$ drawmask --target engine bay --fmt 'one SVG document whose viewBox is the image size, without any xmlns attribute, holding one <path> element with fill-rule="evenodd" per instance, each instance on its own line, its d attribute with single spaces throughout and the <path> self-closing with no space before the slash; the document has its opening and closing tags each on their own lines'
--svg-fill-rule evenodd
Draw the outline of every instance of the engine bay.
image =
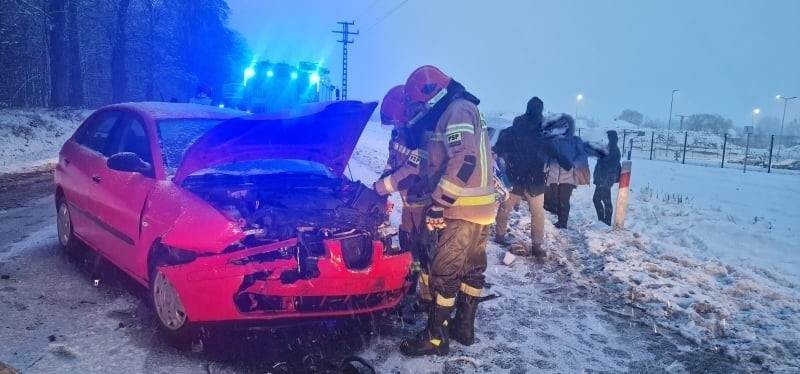
<svg viewBox="0 0 800 374">
<path fill-rule="evenodd" d="M 238 243 L 238 248 L 229 248 L 228 252 L 295 238 L 308 242 L 312 236 L 323 240 L 345 235 L 349 236 L 360 233 L 379 240 L 385 233 L 378 228 L 387 220 L 385 213 L 386 199 L 359 181 L 351 181 L 344 178 L 326 178 L 315 175 L 295 175 L 283 179 L 250 177 L 239 181 L 211 176 L 193 180 L 185 187 L 211 204 L 242 229 L 247 236 Z"/>
</svg>

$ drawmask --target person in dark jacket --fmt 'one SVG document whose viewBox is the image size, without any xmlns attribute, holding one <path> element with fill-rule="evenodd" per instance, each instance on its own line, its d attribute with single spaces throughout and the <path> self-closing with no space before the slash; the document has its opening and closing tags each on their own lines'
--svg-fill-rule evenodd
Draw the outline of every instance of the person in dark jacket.
<svg viewBox="0 0 800 374">
<path fill-rule="evenodd" d="M 545 254 L 542 248 L 544 233 L 544 212 L 543 208 L 545 183 L 545 164 L 551 158 L 558 159 L 565 169 L 571 169 L 572 165 L 555 150 L 552 143 L 541 135 L 541 126 L 543 118 L 543 103 L 538 97 L 534 97 L 529 100 L 526 113 L 515 118 L 511 127 L 501 131 L 494 149 L 497 155 L 505 161 L 507 174 L 512 186 L 511 196 L 497 208 L 495 241 L 501 244 L 505 244 L 505 234 L 508 227 L 509 212 L 523 199 L 528 203 L 531 214 L 531 249 L 526 248 L 515 254 L 524 256 L 533 255 L 539 258 Z"/>
<path fill-rule="evenodd" d="M 615 183 L 619 181 L 620 172 L 621 168 L 620 164 L 621 156 L 620 150 L 617 144 L 618 140 L 618 136 L 616 131 L 611 130 L 607 132 L 609 142 L 608 147 L 608 155 L 598 159 L 593 175 L 595 188 L 593 200 L 597 213 L 598 219 L 610 226 L 612 218 L 613 208 L 611 198 L 611 189 Z"/>
<path fill-rule="evenodd" d="M 555 193 L 554 199 L 556 212 L 558 218 L 554 226 L 558 228 L 566 228 L 570 210 L 570 201 L 571 195 L 576 186 L 590 184 L 590 173 L 588 162 L 588 154 L 585 149 L 585 145 L 580 137 L 575 135 L 575 120 L 567 114 L 561 114 L 550 118 L 544 126 L 551 128 L 566 128 L 565 134 L 554 137 L 553 142 L 558 154 L 562 157 L 566 158 L 573 167 L 567 169 L 562 166 L 563 161 L 557 158 L 551 158 L 548 165 L 547 182 Z"/>
</svg>

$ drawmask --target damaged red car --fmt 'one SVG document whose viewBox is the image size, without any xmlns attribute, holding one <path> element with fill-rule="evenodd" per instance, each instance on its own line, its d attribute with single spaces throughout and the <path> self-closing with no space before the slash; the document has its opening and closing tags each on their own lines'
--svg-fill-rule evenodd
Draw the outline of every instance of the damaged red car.
<svg viewBox="0 0 800 374">
<path fill-rule="evenodd" d="M 160 103 L 131 103 L 106 106 L 89 116 L 62 148 L 55 172 L 57 231 L 60 244 L 67 250 L 84 243 L 147 287 L 160 325 L 169 336 L 182 336 L 200 323 L 230 321 L 280 322 L 359 315 L 396 308 L 406 288 L 411 259 L 410 254 L 393 252 L 389 235 L 379 228 L 385 218 L 384 200 L 366 186 L 343 175 L 352 152 L 376 104 L 351 101 L 311 104 L 280 114 L 248 115 L 242 112 L 192 104 Z"/>
</svg>

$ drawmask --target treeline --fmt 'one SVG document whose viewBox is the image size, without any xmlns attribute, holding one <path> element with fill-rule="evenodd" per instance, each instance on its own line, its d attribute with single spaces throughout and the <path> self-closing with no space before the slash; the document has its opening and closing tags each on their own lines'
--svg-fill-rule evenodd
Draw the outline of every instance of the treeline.
<svg viewBox="0 0 800 374">
<path fill-rule="evenodd" d="M 648 118 L 639 112 L 631 109 L 626 109 L 614 119 L 627 122 L 640 127 L 649 128 L 669 128 L 679 130 L 703 131 L 719 135 L 729 133 L 732 129 L 738 133 L 743 133 L 741 126 L 738 128 L 734 126 L 733 121 L 718 114 L 693 114 L 688 116 L 684 116 L 682 124 L 680 118 L 674 118 L 669 126 L 667 122 L 656 118 Z M 768 116 L 763 116 L 751 123 L 747 123 L 746 126 L 754 125 L 754 133 L 761 135 L 776 135 L 782 132 L 780 122 L 776 117 Z M 785 125 L 782 134 L 785 136 L 800 137 L 800 119 L 785 119 Z"/>
<path fill-rule="evenodd" d="M 161 101 L 175 98 L 183 102 L 193 95 L 198 84 L 207 84 L 219 93 L 223 84 L 241 79 L 241 69 L 248 61 L 246 43 L 240 35 L 227 27 L 229 9 L 225 0 L 1 0 L 0 8 L 0 107 L 63 106 L 94 107 L 117 102 L 149 100 Z"/>
</svg>

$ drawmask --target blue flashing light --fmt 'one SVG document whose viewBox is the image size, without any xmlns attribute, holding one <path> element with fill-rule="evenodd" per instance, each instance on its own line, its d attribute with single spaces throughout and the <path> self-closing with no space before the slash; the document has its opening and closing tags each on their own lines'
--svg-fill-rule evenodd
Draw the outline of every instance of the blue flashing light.
<svg viewBox="0 0 800 374">
<path fill-rule="evenodd" d="M 297 79 L 298 77 L 298 73 L 296 72 L 292 72 L 290 76 L 292 80 L 293 79 Z"/>
<path fill-rule="evenodd" d="M 255 75 L 255 71 L 253 67 L 245 69 L 244 74 L 245 81 L 251 78 Z"/>
<path fill-rule="evenodd" d="M 268 77 L 272 77 L 274 76 L 274 72 L 272 70 L 268 70 L 266 73 L 267 78 Z"/>
<path fill-rule="evenodd" d="M 221 103 L 222 104 L 217 105 L 219 106 L 217 107 L 222 109 L 225 108 L 225 105 Z"/>
<path fill-rule="evenodd" d="M 318 73 L 314 72 L 309 77 L 310 84 L 315 84 L 319 82 L 320 81 L 320 77 Z"/>
</svg>

